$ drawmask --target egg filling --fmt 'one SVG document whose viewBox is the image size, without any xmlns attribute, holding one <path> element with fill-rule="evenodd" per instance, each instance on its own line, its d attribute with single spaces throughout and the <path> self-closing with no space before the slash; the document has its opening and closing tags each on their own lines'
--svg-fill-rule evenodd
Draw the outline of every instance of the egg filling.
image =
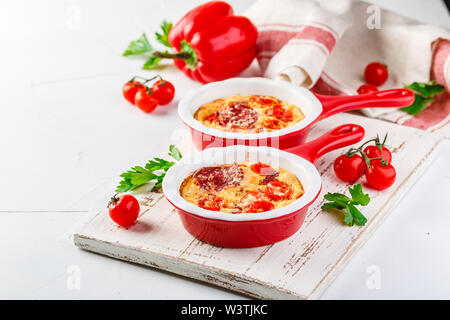
<svg viewBox="0 0 450 320">
<path fill-rule="evenodd" d="M 179 192 L 182 197 L 189 202 L 208 210 L 225 212 L 230 213 L 254 213 L 267 211 L 279 208 L 287 205 L 299 198 L 305 193 L 301 183 L 294 174 L 282 168 L 273 168 L 269 165 L 261 162 L 256 163 L 246 162 L 226 165 L 203 167 L 190 174 L 181 184 Z"/>
<path fill-rule="evenodd" d="M 224 131 L 234 132 L 251 133 L 268 132 L 282 129 L 293 125 L 304 119 L 304 115 L 300 109 L 294 105 L 288 103 L 271 96 L 251 95 L 235 95 L 225 98 L 216 100 L 200 107 L 194 114 L 194 118 L 206 126 Z"/>
</svg>

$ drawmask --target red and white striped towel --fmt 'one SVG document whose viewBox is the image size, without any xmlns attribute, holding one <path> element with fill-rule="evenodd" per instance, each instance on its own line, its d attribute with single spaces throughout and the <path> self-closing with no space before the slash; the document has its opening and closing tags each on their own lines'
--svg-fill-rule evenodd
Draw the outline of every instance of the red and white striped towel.
<svg viewBox="0 0 450 320">
<path fill-rule="evenodd" d="M 437 96 L 434 103 L 417 116 L 411 116 L 397 109 L 364 109 L 363 113 L 368 116 L 382 119 L 434 132 L 450 137 L 450 31 L 440 27 L 422 24 L 394 13 L 377 8 L 365 2 L 348 0 L 333 1 L 317 0 L 259 0 L 247 10 L 246 14 L 258 28 L 259 34 L 257 42 L 258 51 L 257 58 L 260 68 L 266 77 L 288 81 L 297 85 L 311 88 L 317 93 L 336 95 L 349 95 L 356 94 L 356 89 L 364 82 L 363 71 L 366 65 L 375 60 L 388 65 L 390 75 L 388 80 L 380 89 L 400 87 L 405 83 L 428 81 L 432 79 L 445 86 L 447 92 Z M 372 21 L 379 13 L 380 28 L 368 29 L 368 20 Z"/>
</svg>

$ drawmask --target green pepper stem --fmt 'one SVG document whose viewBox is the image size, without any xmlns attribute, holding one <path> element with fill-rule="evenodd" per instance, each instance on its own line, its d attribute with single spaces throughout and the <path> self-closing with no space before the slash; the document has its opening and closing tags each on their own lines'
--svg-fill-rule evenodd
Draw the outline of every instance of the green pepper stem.
<svg viewBox="0 0 450 320">
<path fill-rule="evenodd" d="M 158 51 L 154 51 L 153 53 L 152 51 L 152 56 L 160 58 L 177 59 L 187 59 L 191 57 L 191 55 L 190 54 L 185 52 L 175 53 L 162 52 Z"/>
</svg>

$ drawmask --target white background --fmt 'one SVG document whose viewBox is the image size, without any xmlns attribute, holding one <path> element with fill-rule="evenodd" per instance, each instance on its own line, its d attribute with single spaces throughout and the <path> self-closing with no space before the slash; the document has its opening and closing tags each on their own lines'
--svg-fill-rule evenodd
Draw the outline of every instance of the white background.
<svg viewBox="0 0 450 320">
<path fill-rule="evenodd" d="M 169 66 L 161 73 L 176 85 L 177 93 L 174 102 L 148 115 L 131 106 L 122 98 L 121 86 L 134 75 L 151 76 L 154 72 L 140 70 L 143 60 L 120 57 L 126 45 L 145 31 L 150 36 L 164 18 L 175 21 L 186 11 L 202 1 L 165 0 L 127 1 L 49 1 L 2 1 L 0 5 L 0 241 L 0 298 L 66 298 L 159 299 L 234 299 L 243 297 L 231 292 L 162 272 L 85 252 L 74 247 L 68 235 L 76 224 L 85 218 L 89 211 L 106 206 L 104 194 L 112 193 L 119 174 L 132 165 L 144 163 L 155 155 L 154 148 L 159 144 L 168 141 L 172 131 L 183 126 L 176 114 L 176 103 L 187 90 L 200 86 Z M 450 170 L 450 143 L 446 142 L 436 161 L 372 237 L 356 255 L 324 295 L 324 299 L 450 298 Z M 405 0 L 389 1 L 374 1 L 381 6 L 425 22 L 450 27 L 449 15 L 442 1 Z M 71 290 L 67 287 L 71 265 L 80 271 L 80 289 Z M 381 288 L 372 289 L 366 285 L 374 268 L 379 271 Z M 253 1 L 230 1 L 237 13 L 243 12 Z"/>
</svg>

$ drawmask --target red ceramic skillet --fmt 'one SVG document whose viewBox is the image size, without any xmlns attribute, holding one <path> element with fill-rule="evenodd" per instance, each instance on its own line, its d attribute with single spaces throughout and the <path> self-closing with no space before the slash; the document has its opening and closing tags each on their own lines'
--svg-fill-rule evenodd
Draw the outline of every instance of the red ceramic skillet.
<svg viewBox="0 0 450 320">
<path fill-rule="evenodd" d="M 349 96 L 326 96 L 314 94 L 307 89 L 295 86 L 283 81 L 279 81 L 263 78 L 233 78 L 227 80 L 208 84 L 188 94 L 180 101 L 178 109 L 179 114 L 184 123 L 190 128 L 196 148 L 200 150 L 212 147 L 223 147 L 232 145 L 269 146 L 282 149 L 288 149 L 298 145 L 305 141 L 311 127 L 314 123 L 339 112 L 363 108 L 376 107 L 406 107 L 414 102 L 414 94 L 408 89 L 393 89 L 363 95 Z M 250 134 L 229 132 L 207 127 L 200 122 L 194 119 L 194 114 L 199 107 L 216 99 L 231 96 L 236 94 L 259 95 L 266 95 L 273 96 L 299 107 L 305 115 L 304 119 L 292 126 L 276 131 Z"/>
<path fill-rule="evenodd" d="M 255 147 L 239 145 L 222 148 L 210 148 L 194 154 L 193 156 L 184 158 L 169 169 L 163 181 L 162 189 L 169 202 L 176 207 L 185 229 L 195 237 L 208 243 L 220 246 L 238 248 L 262 246 L 280 241 L 294 234 L 302 225 L 308 208 L 318 196 L 322 187 L 320 174 L 312 163 L 327 152 L 359 142 L 364 137 L 364 130 L 360 125 L 348 124 L 336 128 L 314 140 L 284 151 L 270 147 Z M 184 179 L 197 169 L 207 166 L 226 164 L 247 161 L 268 163 L 273 167 L 281 167 L 293 173 L 303 185 L 305 192 L 301 197 L 288 205 L 277 209 L 259 213 L 234 214 L 207 210 L 199 207 L 185 200 L 179 193 L 179 189 Z"/>
</svg>

